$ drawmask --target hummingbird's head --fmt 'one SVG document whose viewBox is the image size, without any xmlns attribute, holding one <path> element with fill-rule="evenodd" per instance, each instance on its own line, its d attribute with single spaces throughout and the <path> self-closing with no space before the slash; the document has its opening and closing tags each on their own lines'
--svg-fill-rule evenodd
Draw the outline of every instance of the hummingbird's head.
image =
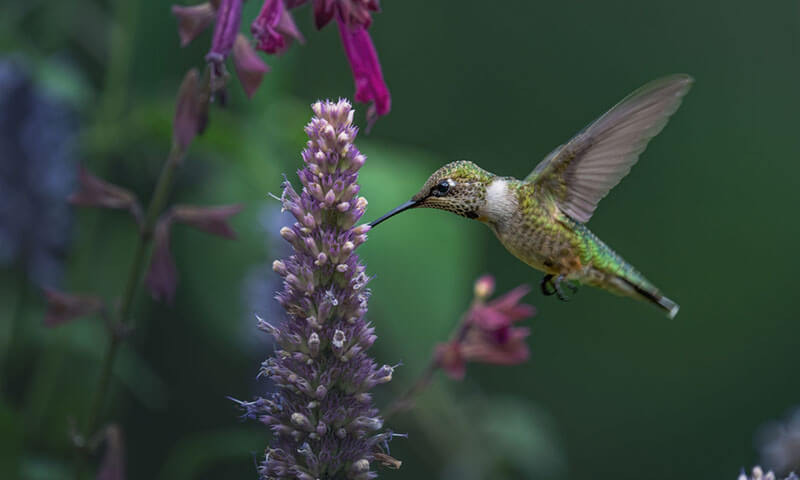
<svg viewBox="0 0 800 480">
<path fill-rule="evenodd" d="M 486 202 L 486 187 L 495 176 L 469 161 L 456 161 L 445 165 L 437 170 L 430 176 L 421 189 L 412 199 L 370 224 L 373 227 L 385 220 L 403 211 L 413 208 L 434 208 L 451 212 L 464 217 L 477 219 Z"/>
</svg>

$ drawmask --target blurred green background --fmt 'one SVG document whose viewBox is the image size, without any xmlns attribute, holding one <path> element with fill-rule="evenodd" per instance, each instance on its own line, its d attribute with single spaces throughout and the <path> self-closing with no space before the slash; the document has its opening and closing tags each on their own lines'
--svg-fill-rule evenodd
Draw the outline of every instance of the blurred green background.
<svg viewBox="0 0 800 480">
<path fill-rule="evenodd" d="M 409 198 L 435 168 L 451 160 L 469 159 L 498 174 L 524 177 L 542 157 L 635 88 L 666 73 L 685 72 L 695 76 L 696 84 L 668 126 L 651 144 L 631 174 L 601 204 L 589 227 L 682 305 L 674 322 L 648 306 L 585 288 L 567 304 L 536 290 L 526 298 L 538 308 L 530 339 L 531 361 L 516 367 L 471 366 L 463 383 L 439 377 L 412 412 L 395 417 L 389 426 L 410 436 L 392 443 L 392 454 L 405 462 L 399 471 L 381 471 L 381 478 L 506 479 L 615 479 L 730 478 L 759 459 L 754 436 L 764 422 L 781 418 L 800 401 L 800 328 L 796 298 L 800 139 L 798 128 L 800 69 L 800 7 L 797 2 L 710 1 L 706 2 L 433 2 L 385 0 L 371 30 L 393 98 L 393 111 L 356 142 L 369 159 L 360 176 L 371 219 Z M 314 31 L 308 6 L 294 12 L 308 43 L 267 61 L 273 69 L 250 102 L 233 81 L 227 109 L 213 108 L 208 132 L 192 147 L 172 196 L 177 203 L 246 203 L 246 209 L 233 221 L 240 238 L 234 243 L 177 227 L 172 244 L 181 278 L 174 306 L 154 303 L 143 290 L 135 307 L 136 329 L 116 365 L 113 395 L 104 419 L 120 423 L 125 434 L 128 478 L 172 479 L 254 478 L 254 456 L 260 456 L 269 439 L 267 429 L 242 421 L 227 395 L 246 399 L 266 391 L 254 374 L 271 349 L 267 336 L 256 332 L 252 312 L 276 308 L 271 299 L 276 280 L 266 266 L 284 251 L 275 236 L 276 202 L 266 196 L 298 168 L 312 100 L 353 95 L 352 79 L 335 28 Z M 168 1 L 33 0 L 0 4 L 0 54 L 24 64 L 40 88 L 74 108 L 80 127 L 76 157 L 102 176 L 147 198 L 168 149 L 175 91 L 185 70 L 201 65 L 211 37 L 208 33 L 181 50 Z M 475 276 L 495 273 L 500 293 L 524 282 L 537 287 L 541 276 L 509 255 L 484 226 L 436 211 L 415 211 L 398 217 L 375 231 L 360 252 L 374 278 L 370 312 L 380 337 L 373 354 L 381 363 L 403 362 L 392 383 L 376 391 L 381 405 L 413 382 L 437 342 L 444 340 L 468 305 Z M 89 318 L 49 331 L 42 326 L 42 294 L 21 265 L 0 271 L 0 478 L 68 478 L 71 458 L 67 436 L 70 418 L 83 419 L 105 344 L 103 325 Z M 121 212 L 76 210 L 61 288 L 116 297 L 124 281 L 134 244 L 134 226 Z M 261 6 L 250 0 L 245 7 L 245 25 Z"/>
</svg>

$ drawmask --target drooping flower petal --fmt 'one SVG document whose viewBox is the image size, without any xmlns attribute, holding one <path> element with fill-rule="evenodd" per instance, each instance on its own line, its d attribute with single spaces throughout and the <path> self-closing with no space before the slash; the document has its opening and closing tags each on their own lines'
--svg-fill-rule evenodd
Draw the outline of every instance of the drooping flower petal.
<svg viewBox="0 0 800 480">
<path fill-rule="evenodd" d="M 170 216 L 166 216 L 159 220 L 155 229 L 153 241 L 154 245 L 149 267 L 145 282 L 154 299 L 171 303 L 174 298 L 178 280 L 177 268 L 173 257 L 170 250 L 170 237 L 172 220 Z"/>
<path fill-rule="evenodd" d="M 294 38 L 303 44 L 304 39 L 296 25 L 290 12 L 285 8 L 283 0 L 265 0 L 259 14 L 251 24 L 251 32 L 256 42 L 256 48 L 270 54 L 279 54 L 284 52 Z"/>
<path fill-rule="evenodd" d="M 369 130 L 379 116 L 387 115 L 391 108 L 391 96 L 385 83 L 376 50 L 369 34 L 364 26 L 359 24 L 348 25 L 341 15 L 337 15 L 337 19 L 341 40 L 353 74 L 356 89 L 354 97 L 357 102 L 370 103 L 367 114 L 367 130 Z"/>
<path fill-rule="evenodd" d="M 122 432 L 120 427 L 116 425 L 111 425 L 105 428 L 104 439 L 105 449 L 99 469 L 96 478 L 98 480 L 125 480 L 125 461 L 124 442 Z"/>
<path fill-rule="evenodd" d="M 259 86 L 264 76 L 269 70 L 268 66 L 258 55 L 251 45 L 248 39 L 244 35 L 238 34 L 233 51 L 234 63 L 239 80 L 243 87 L 248 98 L 252 98 Z"/>
<path fill-rule="evenodd" d="M 81 295 L 69 294 L 50 289 L 44 289 L 47 307 L 44 323 L 45 326 L 50 327 L 58 326 L 80 317 L 94 314 L 100 312 L 104 306 L 103 300 L 99 297 L 92 295 Z"/>
<path fill-rule="evenodd" d="M 82 165 L 79 168 L 79 190 L 69 196 L 69 202 L 75 205 L 87 207 L 97 207 L 115 209 L 134 209 L 138 204 L 136 197 L 133 193 L 128 190 L 101 179 L 93 175 Z"/>
<path fill-rule="evenodd" d="M 513 322 L 529 317 L 535 314 L 535 309 L 532 305 L 518 303 L 531 289 L 526 286 L 519 286 L 501 297 L 485 305 L 479 304 L 472 308 L 471 319 L 481 328 L 493 331 L 510 327 Z"/>
<path fill-rule="evenodd" d="M 179 89 L 173 123 L 173 140 L 181 152 L 185 152 L 195 137 L 203 132 L 207 123 L 209 94 L 202 88 L 199 71 L 193 68 L 186 73 Z"/>
<path fill-rule="evenodd" d="M 172 13 L 178 18 L 178 31 L 181 42 L 181 46 L 185 47 L 203 31 L 211 25 L 216 15 L 216 11 L 209 1 L 201 4 L 189 6 L 175 5 L 171 7 Z"/>
<path fill-rule="evenodd" d="M 232 239 L 236 237 L 236 233 L 232 228 L 229 223 L 230 218 L 240 212 L 244 206 L 240 204 L 230 205 L 211 207 L 203 207 L 183 205 L 173 207 L 172 212 L 172 220 L 185 224 L 210 234 Z"/>
<path fill-rule="evenodd" d="M 529 357 L 529 349 L 524 340 L 531 332 L 526 328 L 510 328 L 504 332 L 503 338 L 499 338 L 490 332 L 472 331 L 461 345 L 461 353 L 467 360 L 482 363 L 501 365 L 514 365 L 526 361 Z"/>
</svg>

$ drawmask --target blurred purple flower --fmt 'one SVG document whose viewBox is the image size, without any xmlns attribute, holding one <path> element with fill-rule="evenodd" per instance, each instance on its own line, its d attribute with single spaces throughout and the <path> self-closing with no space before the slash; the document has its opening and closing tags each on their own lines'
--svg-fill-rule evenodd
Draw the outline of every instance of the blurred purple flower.
<svg viewBox="0 0 800 480">
<path fill-rule="evenodd" d="M 285 6 L 283 0 L 265 0 L 260 12 L 251 25 L 251 32 L 256 42 L 256 48 L 270 54 L 279 54 L 284 52 L 290 44 L 292 39 L 296 39 L 299 43 L 304 43 L 304 38 L 296 26 L 292 17 Z"/>
<path fill-rule="evenodd" d="M 784 422 L 772 422 L 763 427 L 758 435 L 758 443 L 760 447 L 761 460 L 764 465 L 780 473 L 786 473 L 793 470 L 800 471 L 800 408 L 796 408 Z"/>
<path fill-rule="evenodd" d="M 312 0 L 316 28 L 320 29 L 330 22 L 330 21 L 338 11 L 348 25 L 358 24 L 368 28 L 371 23 L 371 12 L 378 12 L 380 9 L 378 0 Z M 309 0 L 287 0 L 287 7 L 292 8 L 307 3 Z"/>
<path fill-rule="evenodd" d="M 189 6 L 174 5 L 171 7 L 172 13 L 178 18 L 178 31 L 181 42 L 181 46 L 185 47 L 201 33 L 212 24 L 216 15 L 216 10 L 210 2 L 206 2 L 201 4 Z"/>
<path fill-rule="evenodd" d="M 217 12 L 217 16 L 211 48 L 209 52 L 206 56 L 206 61 L 210 64 L 212 75 L 212 90 L 217 91 L 224 83 L 224 79 L 227 74 L 224 67 L 224 62 L 231 52 L 233 48 L 240 26 L 243 0 L 221 0 Z"/>
<path fill-rule="evenodd" d="M 82 164 L 79 168 L 79 190 L 71 194 L 68 198 L 69 202 L 75 205 L 85 207 L 96 207 L 114 209 L 121 209 L 128 210 L 140 222 L 142 213 L 136 195 L 128 190 L 101 179 L 95 176 L 86 169 Z"/>
<path fill-rule="evenodd" d="M 530 333 L 528 328 L 513 327 L 514 322 L 533 316 L 535 312 L 534 306 L 518 303 L 530 290 L 525 286 L 518 287 L 492 302 L 484 303 L 485 298 L 492 293 L 494 286 L 493 278 L 485 276 L 478 279 L 475 284 L 476 299 L 471 309 L 467 313 L 459 334 L 452 340 L 436 347 L 436 357 L 439 364 L 451 378 L 462 379 L 465 374 L 467 362 L 474 362 L 501 365 L 512 365 L 522 363 L 529 358 L 529 350 L 525 340 Z"/>
<path fill-rule="evenodd" d="M 170 233 L 172 220 L 168 217 L 162 217 L 158 222 L 155 229 L 153 241 L 153 250 L 148 271 L 145 282 L 153 298 L 160 301 L 164 301 L 171 304 L 174 298 L 178 280 L 178 274 L 176 265 L 170 250 Z"/>
<path fill-rule="evenodd" d="M 78 128 L 77 116 L 73 109 L 34 84 L 26 70 L 15 62 L 0 58 L 0 267 L 18 265 L 34 285 L 54 287 L 59 284 L 63 269 L 63 260 L 69 245 L 73 216 L 66 197 L 74 190 L 76 165 L 75 157 Z"/>
<path fill-rule="evenodd" d="M 102 299 L 93 295 L 81 295 L 69 294 L 51 289 L 45 288 L 44 293 L 47 306 L 44 322 L 44 326 L 51 327 L 61 325 L 80 317 L 94 314 L 100 312 L 104 307 L 104 303 Z"/>
<path fill-rule="evenodd" d="M 776 480 L 776 476 L 773 471 L 764 472 L 760 466 L 755 466 L 752 470 L 752 475 L 747 475 L 743 470 L 740 474 L 737 480 Z M 796 474 L 792 473 L 784 480 L 800 480 Z"/>
<path fill-rule="evenodd" d="M 238 34 L 236 40 L 233 51 L 234 63 L 239 80 L 248 98 L 252 98 L 256 91 L 260 85 L 264 75 L 269 71 L 268 67 L 253 48 L 247 38 L 243 34 Z"/>
<path fill-rule="evenodd" d="M 96 478 L 98 480 L 125 480 L 125 461 L 124 442 L 122 432 L 120 427 L 116 425 L 111 425 L 105 428 L 104 437 L 105 450 L 102 459 Z"/>
<path fill-rule="evenodd" d="M 242 204 L 204 207 L 185 205 L 178 205 L 173 207 L 159 219 L 154 232 L 153 249 L 147 276 L 145 281 L 154 299 L 172 303 L 178 283 L 178 274 L 176 264 L 170 249 L 170 240 L 172 224 L 178 222 L 210 234 L 230 239 L 236 238 L 236 234 L 229 223 L 230 218 L 242 210 Z"/>
<path fill-rule="evenodd" d="M 367 128 L 368 132 L 379 116 L 389 114 L 391 106 L 391 96 L 385 83 L 376 51 L 370 36 L 363 24 L 357 23 L 347 23 L 340 14 L 337 18 L 342 43 L 355 81 L 355 100 L 364 103 L 371 103 L 367 112 Z"/>
<path fill-rule="evenodd" d="M 230 219 L 241 211 L 244 206 L 240 204 L 228 205 L 208 207 L 202 207 L 186 205 L 178 205 L 173 207 L 171 215 L 174 221 L 188 225 L 207 233 L 231 239 L 236 239 L 236 233 L 229 224 Z"/>
<path fill-rule="evenodd" d="M 185 153 L 196 136 L 202 133 L 206 126 L 208 115 L 209 92 L 201 84 L 200 75 L 197 69 L 190 69 L 185 75 L 178 92 L 173 123 L 173 141 L 181 154 Z"/>
<path fill-rule="evenodd" d="M 352 124 L 353 112 L 348 101 L 320 102 L 313 105 L 315 116 L 305 129 L 310 139 L 302 155 L 306 165 L 299 175 L 303 188 L 299 194 L 285 181 L 282 198 L 283 208 L 294 215 L 297 223 L 281 228 L 280 234 L 294 249 L 293 255 L 273 263 L 273 270 L 283 277 L 283 288 L 276 297 L 287 313 L 285 322 L 259 320 L 259 327 L 274 336 L 277 352 L 263 363 L 260 375 L 269 377 L 278 389 L 268 398 L 257 398 L 251 402 L 237 402 L 245 411 L 245 417 L 259 420 L 272 430 L 274 437 L 259 471 L 262 479 L 287 478 L 310 480 L 318 478 L 367 479 L 376 477 L 370 463 L 376 461 L 383 445 L 392 438 L 391 432 L 382 431 L 383 422 L 372 402 L 370 391 L 374 386 L 392 380 L 393 366 L 377 366 L 366 353 L 376 339 L 373 328 L 366 319 L 369 291 L 366 287 L 369 279 L 354 250 L 366 240 L 367 226 L 354 227 L 363 214 L 367 203 L 358 193 L 357 174 L 366 159 L 353 144 L 357 131 Z"/>
</svg>

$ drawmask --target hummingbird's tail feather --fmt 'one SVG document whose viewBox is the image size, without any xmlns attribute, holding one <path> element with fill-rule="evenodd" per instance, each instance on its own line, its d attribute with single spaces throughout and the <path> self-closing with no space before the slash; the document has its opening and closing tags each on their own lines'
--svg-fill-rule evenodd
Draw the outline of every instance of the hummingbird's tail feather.
<svg viewBox="0 0 800 480">
<path fill-rule="evenodd" d="M 665 296 L 661 295 L 657 290 L 644 288 L 629 280 L 620 276 L 617 278 L 626 284 L 637 293 L 639 297 L 652 303 L 665 312 L 669 319 L 673 319 L 677 314 L 680 308 L 678 304 Z"/>
</svg>

